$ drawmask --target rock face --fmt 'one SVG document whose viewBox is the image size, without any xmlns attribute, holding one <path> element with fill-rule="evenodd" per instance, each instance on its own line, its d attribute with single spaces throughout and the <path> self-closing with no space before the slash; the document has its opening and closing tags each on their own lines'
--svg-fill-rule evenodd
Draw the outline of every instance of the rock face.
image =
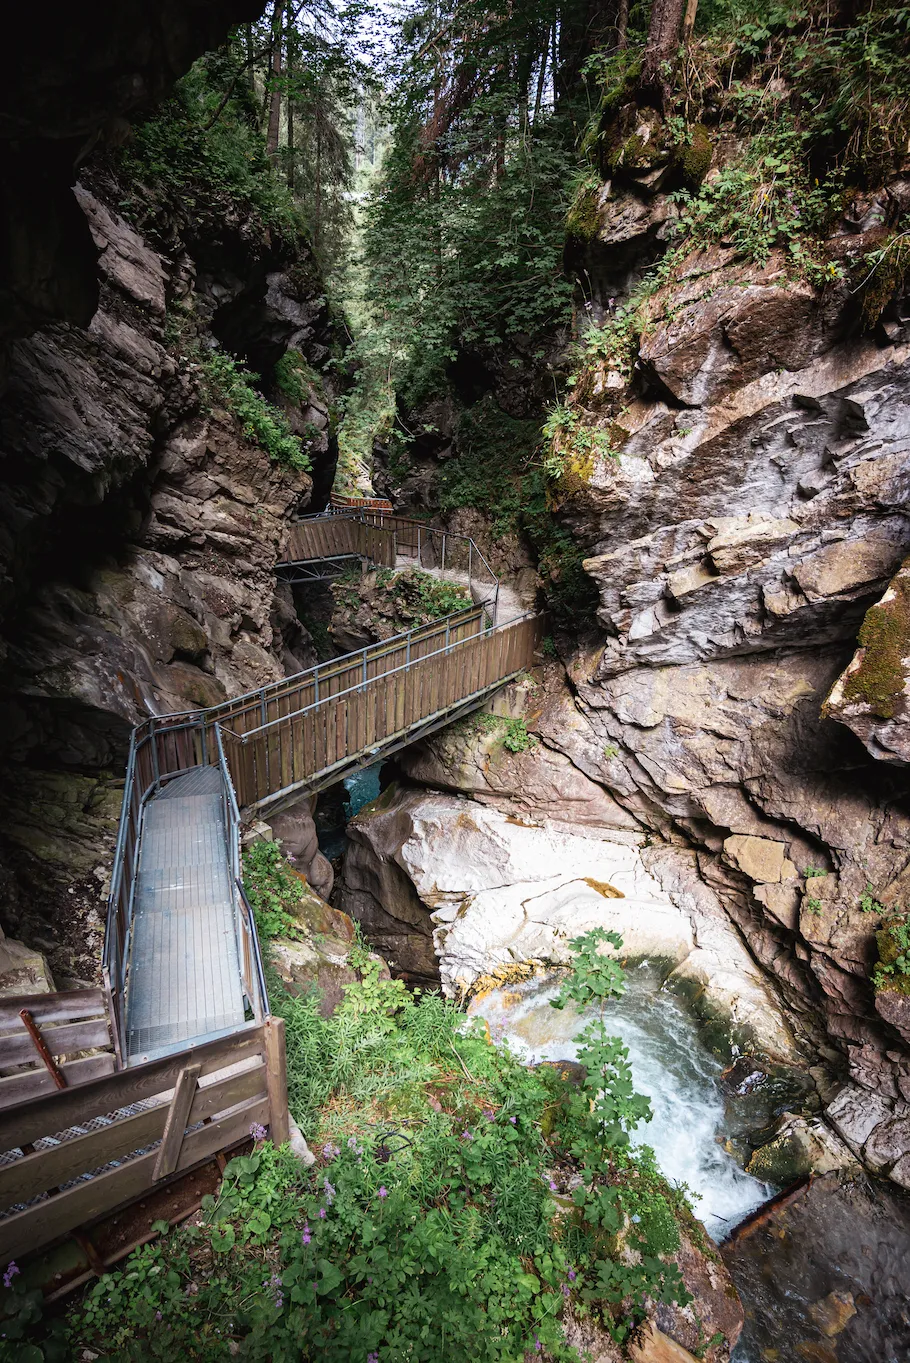
<svg viewBox="0 0 910 1363">
<path fill-rule="evenodd" d="M 121 137 L 127 126 L 124 117 L 157 101 L 199 54 L 220 44 L 233 24 L 257 19 L 262 6 L 248 0 L 163 1 L 150 5 L 135 2 L 90 4 L 77 9 L 54 0 L 43 12 L 41 40 L 36 43 L 32 16 L 23 10 L 11 12 L 4 32 L 9 51 L 17 56 L 8 68 L 0 97 L 0 218 L 4 245 L 0 258 L 0 338 L 25 335 L 55 319 L 86 326 L 97 308 L 96 246 L 71 191 L 76 161 L 82 159 L 100 136 Z"/>
<path fill-rule="evenodd" d="M 708 893 L 722 908 L 820 1056 L 895 1121 L 910 1098 L 910 1048 L 899 1024 L 877 1011 L 871 981 L 879 905 L 893 912 L 910 903 L 910 820 L 906 812 L 905 661 L 910 652 L 904 617 L 910 526 L 910 305 L 899 289 L 874 333 L 863 333 L 844 283 L 816 291 L 775 254 L 759 267 L 721 244 L 679 260 L 641 311 L 641 341 L 628 363 L 593 360 L 572 391 L 576 417 L 609 434 L 619 458 L 597 460 L 591 476 L 561 490 L 561 517 L 586 555 L 584 568 L 599 590 L 598 628 L 583 640 L 562 640 L 569 694 L 554 680 L 532 723 L 545 748 L 563 754 L 687 866 L 668 893 Z M 623 297 L 660 248 L 666 208 L 657 180 L 645 192 L 623 170 L 597 198 L 585 249 L 598 301 L 593 314 L 609 322 L 606 290 Z M 851 208 L 825 247 L 832 259 L 849 263 L 867 248 Z M 896 222 L 910 186 L 898 178 L 880 198 L 881 221 Z"/>
<path fill-rule="evenodd" d="M 624 936 L 624 955 L 666 958 L 671 982 L 703 998 L 704 1006 L 723 1015 L 748 1039 L 774 1057 L 792 1058 L 793 1042 L 753 963 L 719 906 L 707 896 L 678 896 L 675 904 L 660 882 L 682 878 L 663 853 L 653 858 L 633 842 L 617 840 L 605 827 L 570 832 L 558 821 L 523 819 L 460 797 L 393 788 L 352 820 L 340 902 L 343 909 L 363 923 L 370 938 L 396 971 L 426 976 L 434 945 L 443 986 L 449 994 L 461 994 L 483 975 L 514 963 L 559 964 L 570 960 L 569 941 L 596 925 L 615 929 Z"/>
<path fill-rule="evenodd" d="M 874 758 L 904 765 L 910 763 L 910 710 L 908 706 L 908 678 L 910 674 L 910 565 L 904 563 L 881 598 L 867 613 L 859 634 L 860 647 L 832 688 L 825 702 L 825 714 L 851 727 Z"/>
<path fill-rule="evenodd" d="M 255 236 L 248 223 L 224 221 L 212 256 L 176 222 L 167 258 L 96 193 L 80 186 L 74 200 L 88 225 L 97 255 L 101 305 L 86 328 L 58 322 L 9 346 L 0 421 L 3 461 L 0 518 L 0 615 L 3 619 L 0 748 L 1 854 L 16 873 L 0 887 L 0 923 L 54 940 L 58 905 L 32 921 L 21 901 L 33 898 L 37 864 L 62 878 L 89 873 L 109 855 L 119 800 L 111 778 L 122 773 L 130 727 L 145 715 L 198 708 L 267 683 L 315 661 L 309 637 L 299 624 L 289 588 L 276 588 L 274 572 L 292 515 L 308 504 L 314 483 L 307 473 L 279 464 L 245 438 L 237 420 L 206 392 L 197 361 L 185 359 L 167 318 L 174 301 L 196 322 L 195 354 L 203 354 L 230 303 L 238 326 L 249 309 L 278 350 L 292 339 L 322 363 L 328 326 L 323 293 L 302 244 L 297 270 L 290 270 L 289 248 Z M 311 444 L 319 478 L 331 477 L 327 433 Z M 109 175 L 95 177 L 112 202 L 118 189 Z M 319 888 L 331 891 L 331 869 L 322 866 Z M 288 407 L 298 425 L 309 409 Z"/>
</svg>

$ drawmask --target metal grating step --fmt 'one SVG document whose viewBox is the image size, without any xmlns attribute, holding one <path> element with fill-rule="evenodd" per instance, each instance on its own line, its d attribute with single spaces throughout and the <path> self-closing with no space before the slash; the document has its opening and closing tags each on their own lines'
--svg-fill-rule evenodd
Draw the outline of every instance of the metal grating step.
<svg viewBox="0 0 910 1363">
<path fill-rule="evenodd" d="M 155 797 L 146 808 L 141 838 L 127 1000 L 127 1051 L 130 1064 L 237 1027 L 244 1022 L 244 1003 L 235 927 L 235 907 L 220 794 L 197 790 L 190 794 Z M 186 789 L 186 776 L 171 784 Z"/>
<path fill-rule="evenodd" d="M 200 766 L 183 775 L 164 783 L 156 801 L 172 799 L 203 794 L 220 794 L 222 790 L 222 780 L 218 768 L 209 766 Z"/>
</svg>

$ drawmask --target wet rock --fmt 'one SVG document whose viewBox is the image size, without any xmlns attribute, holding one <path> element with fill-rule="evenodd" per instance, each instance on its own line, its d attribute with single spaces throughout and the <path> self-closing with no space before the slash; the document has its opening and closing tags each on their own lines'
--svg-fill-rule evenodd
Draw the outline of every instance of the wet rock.
<svg viewBox="0 0 910 1363">
<path fill-rule="evenodd" d="M 658 849 L 645 853 L 629 841 L 618 841 L 606 830 L 570 831 L 555 821 L 520 817 L 456 796 L 392 788 L 350 822 L 340 904 L 363 923 L 370 940 L 402 970 L 425 970 L 435 944 L 443 986 L 451 994 L 466 990 L 483 974 L 514 963 L 560 964 L 568 960 L 570 938 L 598 925 L 622 932 L 627 957 L 655 956 L 667 960 L 671 985 L 700 997 L 704 1007 L 749 1033 L 772 1054 L 790 1056 L 793 1044 L 743 947 L 709 898 L 685 880 L 684 865 L 662 860 Z M 678 886 L 675 904 L 661 880 Z M 659 875 L 646 868 L 645 854 Z"/>
<path fill-rule="evenodd" d="M 770 1359 L 830 1359 L 840 1363 L 899 1362 L 910 1352 L 910 1325 L 905 1302 L 910 1284 L 910 1205 L 904 1192 L 875 1180 L 850 1180 L 832 1172 L 811 1182 L 780 1202 L 758 1212 L 721 1247 L 722 1256 L 746 1304 L 746 1325 L 742 1342 L 749 1356 Z"/>
<path fill-rule="evenodd" d="M 746 1171 L 765 1183 L 785 1188 L 812 1174 L 824 1174 L 837 1170 L 858 1169 L 858 1163 L 844 1142 L 839 1139 L 824 1122 L 787 1113 L 779 1121 L 777 1132 L 772 1140 L 757 1149 L 746 1166 Z"/>
</svg>

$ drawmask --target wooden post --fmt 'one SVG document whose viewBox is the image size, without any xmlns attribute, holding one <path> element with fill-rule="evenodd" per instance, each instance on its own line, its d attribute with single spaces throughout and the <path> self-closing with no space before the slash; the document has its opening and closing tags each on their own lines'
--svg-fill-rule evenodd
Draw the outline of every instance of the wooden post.
<svg viewBox="0 0 910 1363">
<path fill-rule="evenodd" d="M 171 1174 L 176 1168 L 182 1146 L 190 1111 L 197 1089 L 201 1066 L 197 1063 L 185 1067 L 179 1076 L 173 1093 L 153 1174 L 153 1183 Z"/>
<path fill-rule="evenodd" d="M 264 1023 L 266 1049 L 267 1071 L 266 1075 L 270 1114 L 270 1133 L 272 1143 L 278 1147 L 289 1139 L 289 1119 L 286 1074 L 285 1024 L 283 1019 L 269 1016 Z"/>
</svg>

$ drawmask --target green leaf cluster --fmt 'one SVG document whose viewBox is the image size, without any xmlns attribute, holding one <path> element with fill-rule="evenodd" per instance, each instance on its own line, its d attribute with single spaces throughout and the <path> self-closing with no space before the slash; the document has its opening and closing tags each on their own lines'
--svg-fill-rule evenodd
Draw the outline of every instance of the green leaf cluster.
<svg viewBox="0 0 910 1363">
<path fill-rule="evenodd" d="M 301 925 L 295 911 L 304 898 L 304 887 L 289 865 L 277 841 L 260 839 L 245 847 L 242 854 L 242 864 L 244 887 L 255 916 L 256 928 L 261 941 L 266 942 L 275 937 L 293 938 L 301 935 Z"/>
<path fill-rule="evenodd" d="M 311 470 L 311 461 L 299 438 L 292 433 L 286 417 L 280 409 L 267 401 L 253 386 L 258 376 L 253 374 L 239 361 L 222 352 L 214 352 L 201 366 L 202 374 L 214 396 L 220 399 L 240 422 L 246 438 L 262 447 L 273 461 L 298 470 L 307 471 Z"/>
</svg>

